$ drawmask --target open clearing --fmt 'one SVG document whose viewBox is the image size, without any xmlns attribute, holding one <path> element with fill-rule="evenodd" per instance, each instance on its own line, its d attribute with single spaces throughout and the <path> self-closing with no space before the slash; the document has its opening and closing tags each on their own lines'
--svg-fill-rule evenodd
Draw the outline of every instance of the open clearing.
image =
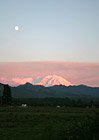
<svg viewBox="0 0 99 140">
<path fill-rule="evenodd" d="M 99 129 L 98 131 L 99 125 L 99 109 L 83 108 L 59 107 L 61 108 L 53 107 L 0 107 L 0 140 L 94 140 L 98 139 L 99 135 Z"/>
</svg>

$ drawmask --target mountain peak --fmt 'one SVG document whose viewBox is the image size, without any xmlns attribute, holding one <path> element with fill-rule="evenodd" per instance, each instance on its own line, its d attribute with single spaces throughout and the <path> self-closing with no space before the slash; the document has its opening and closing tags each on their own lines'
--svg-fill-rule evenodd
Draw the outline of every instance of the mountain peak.
<svg viewBox="0 0 99 140">
<path fill-rule="evenodd" d="M 37 78 L 32 81 L 32 84 L 37 85 L 42 85 L 46 87 L 57 85 L 63 85 L 68 86 L 73 84 L 63 78 L 59 76 L 55 75 L 48 75 L 44 77 L 41 77 Z"/>
<path fill-rule="evenodd" d="M 26 81 L 25 85 L 33 85 L 31 83 L 27 82 Z"/>
</svg>

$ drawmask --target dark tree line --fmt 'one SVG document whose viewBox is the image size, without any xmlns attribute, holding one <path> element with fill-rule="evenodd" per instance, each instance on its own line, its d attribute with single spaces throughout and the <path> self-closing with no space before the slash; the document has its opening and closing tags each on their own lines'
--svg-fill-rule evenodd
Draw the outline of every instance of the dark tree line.
<svg viewBox="0 0 99 140">
<path fill-rule="evenodd" d="M 11 89 L 10 89 L 9 85 L 4 85 L 3 93 L 2 100 L 2 104 L 5 105 L 11 105 L 12 99 L 11 93 Z"/>
</svg>

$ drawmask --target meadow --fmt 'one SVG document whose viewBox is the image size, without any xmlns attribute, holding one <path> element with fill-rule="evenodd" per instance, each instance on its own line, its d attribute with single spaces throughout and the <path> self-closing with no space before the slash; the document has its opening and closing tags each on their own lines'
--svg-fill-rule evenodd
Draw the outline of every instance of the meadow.
<svg viewBox="0 0 99 140">
<path fill-rule="evenodd" d="M 15 107 L 11 106 L 13 107 L 0 107 L 0 140 L 98 140 L 99 136 L 99 108 L 84 108 L 64 107 L 19 107 Z"/>
</svg>

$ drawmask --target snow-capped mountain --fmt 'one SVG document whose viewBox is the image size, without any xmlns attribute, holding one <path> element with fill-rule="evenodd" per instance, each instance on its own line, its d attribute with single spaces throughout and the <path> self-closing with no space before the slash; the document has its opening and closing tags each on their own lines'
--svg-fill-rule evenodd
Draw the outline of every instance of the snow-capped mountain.
<svg viewBox="0 0 99 140">
<path fill-rule="evenodd" d="M 42 85 L 46 87 L 57 85 L 63 85 L 67 86 L 72 85 L 72 83 L 59 76 L 53 75 L 47 75 L 49 76 L 41 77 L 37 78 L 32 81 L 32 84 L 35 85 Z"/>
</svg>

